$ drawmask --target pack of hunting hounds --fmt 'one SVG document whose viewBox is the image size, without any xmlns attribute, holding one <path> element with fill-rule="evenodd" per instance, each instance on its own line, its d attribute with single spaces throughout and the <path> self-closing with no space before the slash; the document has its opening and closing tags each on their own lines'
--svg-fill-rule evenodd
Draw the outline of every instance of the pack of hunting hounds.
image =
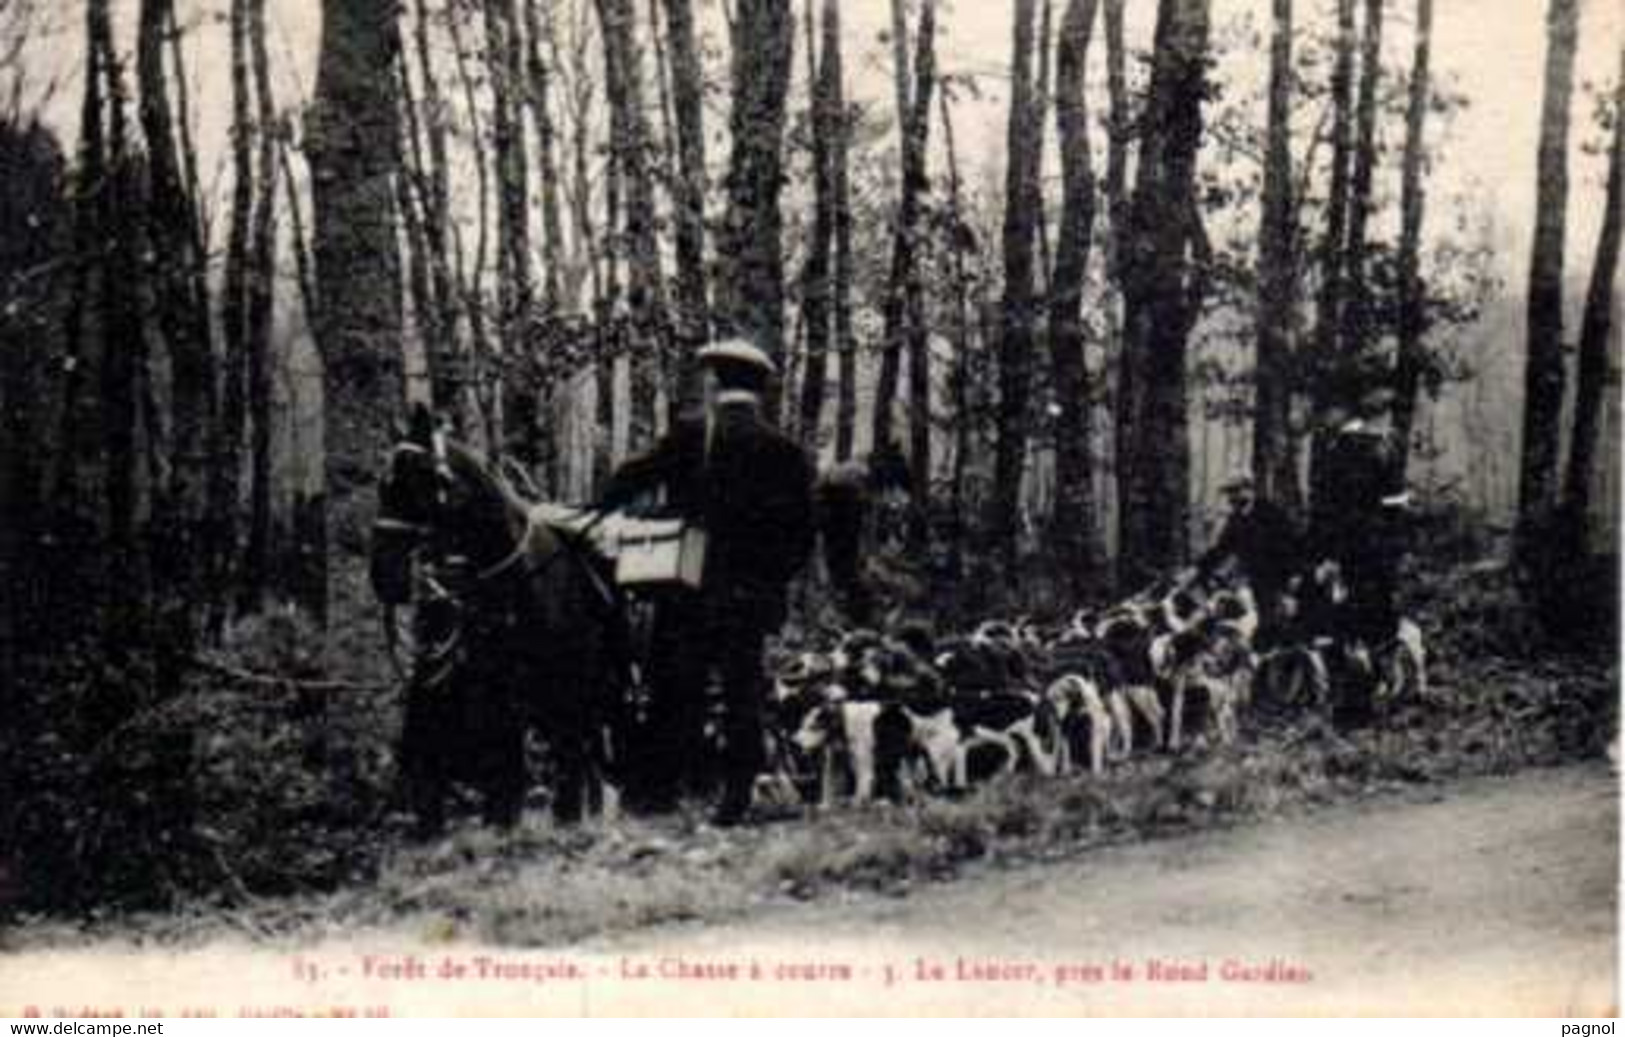
<svg viewBox="0 0 1625 1037">
<path fill-rule="evenodd" d="M 1316 610 L 1337 610 L 1347 592 L 1335 563 L 1324 563 L 1282 605 L 1280 622 L 1263 645 L 1257 603 L 1245 583 L 1200 587 L 1191 572 L 1177 574 L 1107 609 L 1079 611 L 1063 623 L 1041 625 L 1025 619 L 989 619 L 968 632 L 939 638 L 922 624 L 898 624 L 886 633 L 862 628 L 829 636 L 817 650 L 781 651 L 774 661 L 770 733 L 777 773 L 770 780 L 793 785 L 799 798 L 828 806 L 845 800 L 904 799 L 931 791 L 952 794 L 999 775 L 1027 771 L 1049 776 L 1086 772 L 1096 776 L 1134 756 L 1237 743 L 1251 717 L 1333 712 L 1343 691 L 1358 684 L 1378 709 L 1427 697 L 1427 665 L 1422 630 L 1413 619 L 1400 618 L 1393 639 L 1384 644 L 1355 643 L 1312 619 Z"/>
</svg>

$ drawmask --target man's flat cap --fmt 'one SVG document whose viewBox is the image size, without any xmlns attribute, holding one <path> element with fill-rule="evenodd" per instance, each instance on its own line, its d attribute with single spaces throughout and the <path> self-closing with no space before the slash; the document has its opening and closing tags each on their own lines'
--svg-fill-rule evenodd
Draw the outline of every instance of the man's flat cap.
<svg viewBox="0 0 1625 1037">
<path fill-rule="evenodd" d="M 695 355 L 702 364 L 717 366 L 743 366 L 757 369 L 764 376 L 776 375 L 776 367 L 773 361 L 763 350 L 742 338 L 730 338 L 713 343 L 702 348 Z"/>
</svg>

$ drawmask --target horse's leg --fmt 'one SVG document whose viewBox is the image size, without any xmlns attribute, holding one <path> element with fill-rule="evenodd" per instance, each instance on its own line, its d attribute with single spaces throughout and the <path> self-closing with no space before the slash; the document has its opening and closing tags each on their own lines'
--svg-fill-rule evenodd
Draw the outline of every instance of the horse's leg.
<svg viewBox="0 0 1625 1037">
<path fill-rule="evenodd" d="M 506 828 L 516 826 L 521 816 L 526 788 L 525 735 L 527 728 L 526 719 L 506 681 L 496 674 L 486 674 L 485 687 L 478 690 L 489 697 L 478 720 L 481 790 L 483 794 L 483 813 L 487 823 Z M 515 680 L 518 675 L 510 675 L 508 680 Z"/>
<path fill-rule="evenodd" d="M 444 754 L 448 747 L 434 743 L 447 735 L 445 721 L 449 719 L 448 712 L 436 697 L 445 695 L 446 689 L 424 688 L 414 683 L 408 690 L 399 755 L 399 767 L 407 807 L 415 817 L 413 836 L 422 840 L 437 836 L 444 829 L 444 800 L 447 778 Z"/>
<path fill-rule="evenodd" d="M 591 733 L 585 683 L 578 672 L 561 673 L 553 689 L 559 693 L 549 725 L 549 742 L 554 760 L 555 782 L 552 810 L 555 821 L 561 825 L 578 823 L 582 818 L 587 795 L 588 771 L 590 755 L 588 741 Z"/>
</svg>

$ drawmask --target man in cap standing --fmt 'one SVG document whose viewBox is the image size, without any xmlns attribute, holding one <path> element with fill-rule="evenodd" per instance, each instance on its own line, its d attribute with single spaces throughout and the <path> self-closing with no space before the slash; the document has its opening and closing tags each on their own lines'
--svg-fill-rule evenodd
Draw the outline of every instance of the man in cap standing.
<svg viewBox="0 0 1625 1037">
<path fill-rule="evenodd" d="M 1314 449 L 1310 482 L 1311 498 L 1310 530 L 1314 559 L 1336 561 L 1347 589 L 1348 600 L 1341 610 L 1340 635 L 1352 643 L 1370 648 L 1387 643 L 1396 635 L 1398 616 L 1395 602 L 1400 558 L 1404 552 L 1404 516 L 1409 497 L 1395 477 L 1394 448 L 1387 433 L 1366 415 L 1383 413 L 1388 397 L 1377 391 L 1361 401 L 1364 406 L 1333 405 L 1327 409 L 1325 422 Z M 1342 711 L 1347 722 L 1357 727 L 1371 719 L 1370 681 L 1356 681 Z"/>
<path fill-rule="evenodd" d="M 669 509 L 706 530 L 708 544 L 698 593 L 674 592 L 657 613 L 651 663 L 652 696 L 644 808 L 654 811 L 672 808 L 683 785 L 701 786 L 707 684 L 713 669 L 719 673 L 724 705 L 723 797 L 713 820 L 720 824 L 737 824 L 748 812 L 754 780 L 763 763 L 763 643 L 785 620 L 787 586 L 806 561 L 813 538 L 812 465 L 801 447 L 774 428 L 762 413 L 764 391 L 776 371 L 770 357 L 749 342 L 735 338 L 710 345 L 697 353 L 706 381 L 704 415 L 680 420 L 649 454 L 626 463 L 611 479 L 601 501 L 606 508 L 624 505 L 639 495 L 664 488 Z"/>
<path fill-rule="evenodd" d="M 1259 499 L 1252 480 L 1244 474 L 1235 474 L 1221 488 L 1230 509 L 1225 524 L 1213 546 L 1198 560 L 1198 574 L 1204 580 L 1229 560 L 1234 559 L 1247 579 L 1258 605 L 1261 634 L 1267 639 L 1277 631 L 1281 599 L 1289 581 L 1301 568 L 1298 533 L 1288 515 L 1272 501 Z"/>
</svg>

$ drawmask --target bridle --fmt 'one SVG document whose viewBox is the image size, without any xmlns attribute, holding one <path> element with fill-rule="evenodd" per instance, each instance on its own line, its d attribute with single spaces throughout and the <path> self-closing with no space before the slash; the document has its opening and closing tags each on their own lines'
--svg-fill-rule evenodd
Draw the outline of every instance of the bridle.
<svg viewBox="0 0 1625 1037">
<path fill-rule="evenodd" d="M 438 602 L 460 613 L 467 609 L 469 599 L 522 564 L 537 532 L 538 517 L 533 509 L 523 507 L 524 523 L 514 534 L 511 548 L 499 559 L 450 585 L 435 571 L 441 567 L 431 560 L 422 567 L 421 583 L 430 602 Z M 456 481 L 444 435 L 435 432 L 428 448 L 414 441 L 402 441 L 394 446 L 389 463 L 392 469 L 400 455 L 429 455 L 433 463 L 434 481 L 433 515 L 443 512 L 449 505 L 449 489 Z M 438 529 L 434 520 L 414 521 L 380 513 L 372 524 L 373 532 L 408 536 L 410 552 L 421 551 L 433 543 Z M 433 686 L 450 674 L 462 641 L 462 626 L 460 622 L 444 643 L 433 646 L 419 659 L 429 666 L 429 676 L 419 678 Z M 400 660 L 400 636 L 394 604 L 385 604 L 382 615 L 385 640 L 392 666 L 403 681 L 411 676 L 411 665 Z M 543 572 L 561 557 L 574 553 L 567 543 L 564 548 L 535 567 L 535 573 Z M 588 567 L 587 572 L 600 594 L 611 597 L 597 574 Z M 602 511 L 581 530 L 583 536 L 611 513 Z"/>
</svg>

